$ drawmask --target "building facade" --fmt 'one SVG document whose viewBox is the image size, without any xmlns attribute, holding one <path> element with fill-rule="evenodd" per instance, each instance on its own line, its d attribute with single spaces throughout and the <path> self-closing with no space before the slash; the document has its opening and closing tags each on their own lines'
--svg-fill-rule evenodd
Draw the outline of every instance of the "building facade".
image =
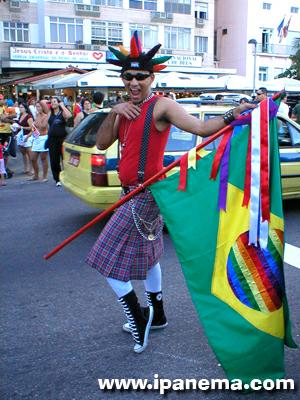
<svg viewBox="0 0 300 400">
<path fill-rule="evenodd" d="M 239 75 L 245 76 L 250 79 L 253 75 L 254 71 L 254 62 L 256 58 L 256 69 L 255 73 L 258 85 L 263 86 L 263 82 L 274 78 L 289 67 L 291 63 L 289 57 L 294 51 L 293 44 L 295 39 L 300 39 L 300 0 L 287 0 L 283 1 L 277 0 L 216 0 L 215 25 L 216 39 L 215 56 L 220 68 L 236 68 Z"/>
<path fill-rule="evenodd" d="M 134 30 L 138 30 L 145 50 L 149 49 L 159 42 L 162 46 L 160 53 L 173 55 L 172 59 L 168 62 L 168 71 L 197 73 L 212 76 L 236 73 L 252 79 L 255 59 L 257 82 L 271 79 L 290 66 L 289 57 L 293 50 L 292 45 L 294 38 L 300 38 L 300 0 L 287 0 L 283 2 L 276 0 L 91 0 L 0 0 L 0 83 L 45 70 L 58 69 L 72 66 L 83 69 L 107 68 L 106 58 L 111 55 L 107 50 L 107 45 L 123 44 L 128 49 L 131 36 Z M 287 22 L 291 16 L 287 37 L 279 40 L 277 29 L 284 16 Z M 252 38 L 256 43 L 255 47 L 248 43 Z"/>
<path fill-rule="evenodd" d="M 71 65 L 75 67 L 87 69 L 100 68 L 106 66 L 107 46 L 122 44 L 128 49 L 131 36 L 134 30 L 138 30 L 145 50 L 152 48 L 156 43 L 162 43 L 161 53 L 174 55 L 168 66 L 169 71 L 196 72 L 205 74 L 234 73 L 234 69 L 221 71 L 214 68 L 214 24 L 215 0 L 196 1 L 192 0 L 19 0 L 21 1 L 9 0 L 0 2 L 0 42 L 2 79 L 10 79 L 21 72 L 32 71 L 42 69 L 63 68 Z"/>
</svg>

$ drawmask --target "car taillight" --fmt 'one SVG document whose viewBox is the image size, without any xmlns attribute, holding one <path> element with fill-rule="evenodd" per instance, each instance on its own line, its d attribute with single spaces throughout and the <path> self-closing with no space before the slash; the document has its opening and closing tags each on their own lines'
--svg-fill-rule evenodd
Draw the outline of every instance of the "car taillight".
<svg viewBox="0 0 300 400">
<path fill-rule="evenodd" d="M 92 185 L 95 186 L 107 186 L 108 184 L 107 176 L 106 171 L 106 159 L 104 155 L 95 154 L 91 154 L 91 177 Z"/>
<path fill-rule="evenodd" d="M 103 155 L 97 155 L 93 154 L 92 156 L 91 154 L 91 163 L 92 167 L 98 167 L 105 166 L 106 162 L 105 156 Z"/>
</svg>

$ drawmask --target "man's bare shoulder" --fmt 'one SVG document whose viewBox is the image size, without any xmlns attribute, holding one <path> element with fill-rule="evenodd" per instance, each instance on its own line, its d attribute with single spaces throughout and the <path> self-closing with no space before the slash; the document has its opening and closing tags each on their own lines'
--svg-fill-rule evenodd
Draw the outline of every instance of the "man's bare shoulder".
<svg viewBox="0 0 300 400">
<path fill-rule="evenodd" d="M 155 110 L 159 115 L 168 113 L 169 111 L 176 110 L 180 109 L 181 107 L 177 102 L 172 99 L 166 97 L 160 96 L 157 101 L 156 105 L 155 106 Z"/>
<path fill-rule="evenodd" d="M 168 106 L 172 104 L 178 104 L 173 99 L 163 96 L 157 96 L 157 104 L 166 105 Z"/>
</svg>

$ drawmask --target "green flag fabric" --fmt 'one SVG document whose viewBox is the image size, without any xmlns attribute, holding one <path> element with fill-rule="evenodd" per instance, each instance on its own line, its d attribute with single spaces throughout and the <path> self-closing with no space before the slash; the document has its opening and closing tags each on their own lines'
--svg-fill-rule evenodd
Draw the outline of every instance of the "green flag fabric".
<svg viewBox="0 0 300 400">
<path fill-rule="evenodd" d="M 249 132 L 249 125 L 236 127 L 231 140 L 226 211 L 220 210 L 218 205 L 220 180 L 219 173 L 215 180 L 210 179 L 215 152 L 207 153 L 196 162 L 196 169 L 188 168 L 186 191 L 178 191 L 179 171 L 149 187 L 163 216 L 176 250 L 192 300 L 214 353 L 224 369 L 228 379 L 241 379 L 245 384 L 253 379 L 274 379 L 284 377 L 284 344 L 295 348 L 290 332 L 288 309 L 284 285 L 283 263 L 284 231 L 276 118 L 270 121 L 269 129 L 270 177 L 270 219 L 266 249 L 248 244 L 250 208 L 242 206 L 244 191 Z"/>
</svg>

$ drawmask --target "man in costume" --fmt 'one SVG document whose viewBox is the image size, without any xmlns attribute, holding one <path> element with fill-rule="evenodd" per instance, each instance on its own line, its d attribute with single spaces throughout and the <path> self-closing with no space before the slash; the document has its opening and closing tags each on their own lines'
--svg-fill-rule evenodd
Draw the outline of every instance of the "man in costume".
<svg viewBox="0 0 300 400">
<path fill-rule="evenodd" d="M 254 99 L 258 102 L 261 102 L 262 101 L 268 97 L 268 92 L 266 87 L 260 87 L 256 92 L 256 99 Z"/>
<path fill-rule="evenodd" d="M 164 56 L 153 58 L 161 46 L 157 45 L 145 54 L 143 50 L 136 31 L 131 38 L 130 53 L 122 47 L 118 50 L 109 46 L 110 51 L 118 58 L 107 60 L 111 63 L 121 67 L 121 78 L 131 100 L 115 105 L 98 130 L 96 142 L 98 149 L 105 150 L 115 141 L 119 139 L 120 151 L 119 176 L 122 187 L 122 197 L 162 169 L 164 152 L 171 124 L 183 130 L 202 136 L 207 136 L 219 130 L 234 120 L 242 112 L 255 106 L 246 103 L 227 112 L 224 116 L 202 121 L 188 114 L 181 105 L 169 98 L 155 95 L 151 92 L 151 85 L 154 80 L 154 73 L 166 67 L 163 63 L 172 57 Z M 119 207 L 104 228 L 87 258 L 87 263 L 104 275 L 119 299 L 129 322 L 122 327 L 126 331 L 131 332 L 135 342 L 134 351 L 140 353 L 146 348 L 150 329 L 160 329 L 167 326 L 167 320 L 164 312 L 162 296 L 161 271 L 159 260 L 163 252 L 163 240 L 162 236 L 163 222 L 159 214 L 159 210 L 150 191 L 147 188 L 128 202 Z M 133 280 L 144 280 L 148 308 L 141 308 L 131 282 Z"/>
</svg>

